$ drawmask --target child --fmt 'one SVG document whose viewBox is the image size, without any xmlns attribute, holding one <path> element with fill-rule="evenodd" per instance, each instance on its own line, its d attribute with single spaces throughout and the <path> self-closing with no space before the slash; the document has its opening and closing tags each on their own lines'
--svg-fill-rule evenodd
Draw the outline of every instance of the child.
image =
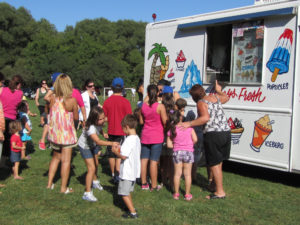
<svg viewBox="0 0 300 225">
<path fill-rule="evenodd" d="M 103 133 L 102 127 L 105 121 L 105 117 L 104 112 L 99 106 L 95 106 L 91 110 L 84 129 L 79 139 L 78 143 L 81 155 L 84 160 L 87 167 L 86 184 L 86 190 L 82 198 L 83 200 L 92 201 L 97 201 L 97 198 L 93 194 L 91 187 L 99 190 L 103 190 L 102 185 L 101 187 L 100 182 L 97 178 L 97 170 L 99 162 L 98 161 L 98 155 L 100 152 L 99 146 L 101 145 L 110 146 L 114 145 L 118 146 L 120 143 L 116 142 L 105 141 L 98 138 L 100 132 L 106 139 L 108 135 Z"/>
<path fill-rule="evenodd" d="M 25 151 L 25 147 L 24 147 L 20 137 L 19 133 L 22 129 L 21 122 L 19 121 L 12 121 L 9 125 L 9 130 L 12 135 L 10 140 L 11 146 L 11 152 L 10 159 L 12 163 L 14 163 L 13 169 L 13 173 L 14 179 L 23 179 L 23 177 L 19 176 L 19 166 L 21 159 L 21 151 Z"/>
<path fill-rule="evenodd" d="M 124 117 L 122 121 L 122 128 L 125 134 L 128 135 L 125 139 L 121 147 L 122 148 L 114 147 L 112 149 L 113 153 L 122 160 L 120 167 L 120 180 L 118 188 L 118 194 L 122 196 L 123 200 L 129 211 L 129 212 L 122 215 L 125 218 L 138 218 L 138 215 L 133 205 L 133 204 L 130 192 L 133 192 L 136 179 L 140 177 L 141 170 L 140 159 L 141 145 L 140 140 L 136 133 L 137 119 L 134 115 L 129 114 Z"/>
<path fill-rule="evenodd" d="M 19 103 L 17 110 L 18 108 L 18 117 L 21 122 L 22 126 L 22 129 L 20 133 L 21 139 L 23 143 L 24 148 L 25 149 L 21 151 L 21 159 L 27 159 L 27 160 L 31 158 L 30 156 L 26 156 L 25 152 L 26 148 L 27 142 L 32 140 L 30 134 L 32 130 L 32 124 L 27 113 L 28 113 L 28 109 L 29 109 L 27 101 L 23 100 Z"/>
<path fill-rule="evenodd" d="M 194 156 L 193 152 L 194 150 L 193 146 L 197 141 L 197 137 L 195 131 L 191 128 L 183 129 L 177 125 L 182 121 L 183 115 L 184 114 L 177 110 L 172 113 L 171 112 L 169 116 L 170 122 L 170 129 L 168 132 L 167 145 L 169 148 L 173 148 L 173 159 L 175 172 L 174 173 L 174 191 L 173 198 L 178 201 L 179 197 L 179 193 L 180 179 L 183 171 L 185 179 L 185 188 L 186 186 L 185 200 L 190 201 L 192 198 L 192 194 L 190 193 L 191 181 L 191 175 L 192 165 L 194 161 Z"/>
</svg>

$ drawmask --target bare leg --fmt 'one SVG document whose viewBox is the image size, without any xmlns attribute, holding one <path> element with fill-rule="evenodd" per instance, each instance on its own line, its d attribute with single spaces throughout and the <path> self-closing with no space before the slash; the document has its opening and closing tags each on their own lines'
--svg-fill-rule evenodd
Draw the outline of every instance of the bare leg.
<svg viewBox="0 0 300 225">
<path fill-rule="evenodd" d="M 121 160 L 120 158 L 116 158 L 115 161 L 115 174 L 118 176 L 120 172 L 120 168 Z"/>
<path fill-rule="evenodd" d="M 95 166 L 94 159 L 92 158 L 88 158 L 90 159 L 85 159 L 85 162 L 88 170 L 86 176 L 86 192 L 90 192 L 91 191 L 92 181 L 95 175 L 95 169 L 96 171 Z"/>
<path fill-rule="evenodd" d="M 15 162 L 13 167 L 13 171 L 14 179 L 23 179 L 23 177 L 19 176 L 19 168 L 20 162 Z"/>
<path fill-rule="evenodd" d="M 23 147 L 25 147 L 25 149 L 22 149 L 21 152 L 21 159 L 25 159 L 26 158 L 25 153 L 26 149 L 26 143 L 28 142 L 23 142 L 22 145 L 23 143 Z"/>
<path fill-rule="evenodd" d="M 57 170 L 59 164 L 61 160 L 61 153 L 56 151 L 53 151 L 53 154 L 52 159 L 49 166 L 48 179 L 48 183 L 47 188 L 51 188 L 52 183 L 53 185 L 53 180 Z"/>
<path fill-rule="evenodd" d="M 43 131 L 42 136 L 40 140 L 41 143 L 45 143 L 45 141 L 48 131 L 48 126 L 46 123 L 43 128 Z"/>
<path fill-rule="evenodd" d="M 174 192 L 175 194 L 179 193 L 180 180 L 182 173 L 182 165 L 183 167 L 182 163 L 174 163 L 174 171 L 175 169 L 174 176 L 174 180 L 173 178 L 174 182 L 173 180 L 174 184 Z"/>
<path fill-rule="evenodd" d="M 130 213 L 136 213 L 136 211 L 133 205 L 133 204 L 132 200 L 131 195 L 127 195 L 129 196 L 122 196 L 124 202 L 128 209 L 129 209 Z"/>
<path fill-rule="evenodd" d="M 113 175 L 115 171 L 115 158 L 110 158 L 108 159 L 109 163 L 112 176 Z"/>
<path fill-rule="evenodd" d="M 224 190 L 223 187 L 223 182 L 222 167 L 222 163 L 219 164 L 211 167 L 210 167 L 212 172 L 214 181 L 215 181 L 216 187 L 216 192 L 214 194 L 220 197 L 222 197 L 226 195 Z"/>
<path fill-rule="evenodd" d="M 60 191 L 64 193 L 67 189 L 67 185 L 69 177 L 70 171 L 71 160 L 72 152 L 72 148 L 62 148 L 61 159 L 61 189 Z"/>
<path fill-rule="evenodd" d="M 150 160 L 150 172 L 151 182 L 151 186 L 152 188 L 156 188 L 157 186 L 157 178 L 158 166 L 158 162 L 156 161 Z"/>
<path fill-rule="evenodd" d="M 186 195 L 189 195 L 190 193 L 192 178 L 191 180 L 191 175 L 192 165 L 194 164 L 190 163 L 183 163 L 183 170 L 185 179 L 185 183 Z"/>
<path fill-rule="evenodd" d="M 98 159 L 98 155 L 95 155 L 93 160 L 94 162 L 95 167 L 95 171 L 94 175 L 93 180 L 97 180 L 97 174 L 99 162 Z"/>
<path fill-rule="evenodd" d="M 147 177 L 147 167 L 149 159 L 141 159 L 141 183 L 144 184 L 148 181 L 146 179 Z"/>
</svg>

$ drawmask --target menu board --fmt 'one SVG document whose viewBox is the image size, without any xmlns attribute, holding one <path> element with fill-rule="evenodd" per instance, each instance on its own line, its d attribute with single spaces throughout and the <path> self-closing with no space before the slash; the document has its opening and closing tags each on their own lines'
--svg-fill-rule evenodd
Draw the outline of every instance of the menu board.
<svg viewBox="0 0 300 225">
<path fill-rule="evenodd" d="M 264 28 L 263 21 L 257 21 L 253 22 L 249 22 L 232 26 L 233 30 L 232 34 L 233 38 L 232 54 L 232 83 L 256 84 L 261 82 L 262 70 L 263 43 L 264 35 Z"/>
</svg>

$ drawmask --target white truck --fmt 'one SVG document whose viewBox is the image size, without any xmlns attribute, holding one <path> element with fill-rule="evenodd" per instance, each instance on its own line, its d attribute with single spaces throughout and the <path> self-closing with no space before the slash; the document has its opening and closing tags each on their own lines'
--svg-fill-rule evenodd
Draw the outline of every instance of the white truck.
<svg viewBox="0 0 300 225">
<path fill-rule="evenodd" d="M 158 22 L 148 24 L 146 30 L 144 87 L 151 83 L 156 83 L 161 79 L 165 79 L 171 82 L 171 86 L 188 102 L 188 110 L 192 109 L 196 114 L 196 106 L 188 92 L 193 85 L 198 83 L 208 89 L 215 80 L 222 81 L 227 84 L 223 90 L 231 98 L 224 106 L 232 134 L 232 144 L 230 160 L 290 172 L 300 173 L 300 67 L 299 17 L 300 1 L 255 0 L 255 4 L 251 6 Z"/>
</svg>

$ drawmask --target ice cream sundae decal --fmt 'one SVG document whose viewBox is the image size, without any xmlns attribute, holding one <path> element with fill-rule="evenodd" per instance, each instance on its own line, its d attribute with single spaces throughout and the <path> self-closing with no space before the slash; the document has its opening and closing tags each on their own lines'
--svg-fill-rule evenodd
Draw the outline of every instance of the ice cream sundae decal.
<svg viewBox="0 0 300 225">
<path fill-rule="evenodd" d="M 289 29 L 285 29 L 284 31 L 279 38 L 277 43 L 271 55 L 269 60 L 266 65 L 270 71 L 271 72 L 273 73 L 271 79 L 272 82 L 276 82 L 277 76 L 279 74 L 287 73 L 289 69 L 290 54 L 293 41 L 293 31 Z"/>
<path fill-rule="evenodd" d="M 244 131 L 244 129 L 242 125 L 241 120 L 240 120 L 237 118 L 236 117 L 233 121 L 231 117 L 228 119 L 228 123 L 231 129 L 231 137 L 232 143 L 233 145 L 238 144 L 239 144 L 240 139 Z"/>
<path fill-rule="evenodd" d="M 200 75 L 200 71 L 195 64 L 193 60 L 192 60 L 190 65 L 187 68 L 184 74 L 182 85 L 179 91 L 179 93 L 182 98 L 186 98 L 190 97 L 189 92 L 189 90 L 193 85 L 198 84 L 202 84 L 202 81 Z"/>
<path fill-rule="evenodd" d="M 168 52 L 167 48 L 161 44 L 156 43 L 152 45 L 155 47 L 151 49 L 148 55 L 148 61 L 154 54 L 154 58 L 152 62 L 150 76 L 150 84 L 157 84 L 159 80 L 163 79 L 169 67 L 169 55 L 165 56 L 165 53 Z M 161 65 L 156 66 L 158 58 L 159 60 L 160 58 Z"/>
<path fill-rule="evenodd" d="M 252 140 L 252 144 L 251 142 L 250 146 L 255 152 L 260 152 L 260 148 L 272 131 L 272 125 L 274 122 L 275 121 L 270 121 L 270 119 L 268 115 L 266 115 L 253 123 L 255 124 L 254 129 Z"/>
<path fill-rule="evenodd" d="M 184 71 L 184 67 L 186 60 L 185 56 L 182 50 L 180 50 L 179 54 L 178 54 L 176 59 L 175 62 L 176 60 L 177 70 L 180 71 Z"/>
</svg>

